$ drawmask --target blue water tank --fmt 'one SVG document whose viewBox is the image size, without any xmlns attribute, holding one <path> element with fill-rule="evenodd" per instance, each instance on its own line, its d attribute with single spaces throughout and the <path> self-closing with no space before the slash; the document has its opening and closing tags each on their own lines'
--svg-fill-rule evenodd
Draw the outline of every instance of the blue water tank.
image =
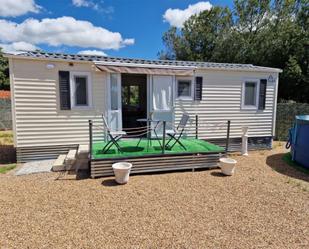
<svg viewBox="0 0 309 249">
<path fill-rule="evenodd" d="M 296 116 L 296 118 L 294 126 L 290 131 L 290 135 L 291 149 L 292 160 L 298 163 L 307 168 L 309 168 L 309 115 L 298 115 L 300 116 Z"/>
</svg>

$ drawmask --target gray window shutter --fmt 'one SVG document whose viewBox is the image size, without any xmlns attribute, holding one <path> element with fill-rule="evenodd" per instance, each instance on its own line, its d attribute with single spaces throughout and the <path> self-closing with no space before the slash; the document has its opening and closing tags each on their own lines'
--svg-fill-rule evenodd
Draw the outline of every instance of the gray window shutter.
<svg viewBox="0 0 309 249">
<path fill-rule="evenodd" d="M 203 81 L 203 77 L 195 77 L 195 89 L 194 100 L 202 100 L 202 95 Z"/>
<path fill-rule="evenodd" d="M 261 79 L 260 82 L 259 97 L 259 101 L 258 108 L 259 110 L 263 110 L 265 109 L 266 97 L 267 80 L 268 79 Z"/>
<path fill-rule="evenodd" d="M 60 95 L 59 93 L 60 99 L 60 109 L 63 110 L 69 110 L 71 109 L 70 90 L 70 75 L 69 71 L 59 71 L 59 87 Z"/>
</svg>

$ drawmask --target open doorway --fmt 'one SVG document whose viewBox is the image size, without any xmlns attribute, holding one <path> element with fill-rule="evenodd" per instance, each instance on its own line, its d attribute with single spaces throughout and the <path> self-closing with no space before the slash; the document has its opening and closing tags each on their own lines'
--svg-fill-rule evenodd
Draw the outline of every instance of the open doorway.
<svg viewBox="0 0 309 249">
<path fill-rule="evenodd" d="M 122 74 L 121 76 L 122 108 L 122 116 L 123 128 L 127 128 L 138 127 L 146 125 L 136 120 L 142 118 L 147 118 L 147 75 L 141 74 Z"/>
</svg>

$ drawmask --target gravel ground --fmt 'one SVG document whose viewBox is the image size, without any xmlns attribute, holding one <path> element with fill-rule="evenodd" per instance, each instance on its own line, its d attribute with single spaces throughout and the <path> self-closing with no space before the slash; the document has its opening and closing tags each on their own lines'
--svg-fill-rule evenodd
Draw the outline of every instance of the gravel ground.
<svg viewBox="0 0 309 249">
<path fill-rule="evenodd" d="M 281 159 L 284 150 L 278 146 L 272 151 L 251 152 L 249 157 L 234 156 L 239 162 L 235 176 L 223 177 L 218 169 L 205 171 L 131 176 L 129 184 L 120 186 L 114 184 L 113 178 L 74 180 L 72 176 L 67 176 L 61 180 L 56 180 L 59 174 L 51 173 L 15 177 L 13 172 L 0 176 L 0 248 L 247 248 L 309 248 L 309 175 L 296 171 L 283 163 Z"/>
</svg>

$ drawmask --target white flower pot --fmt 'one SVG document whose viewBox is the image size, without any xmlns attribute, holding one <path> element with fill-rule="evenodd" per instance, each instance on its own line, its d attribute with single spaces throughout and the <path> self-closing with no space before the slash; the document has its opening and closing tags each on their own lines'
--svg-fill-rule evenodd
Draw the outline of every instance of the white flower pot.
<svg viewBox="0 0 309 249">
<path fill-rule="evenodd" d="M 220 166 L 221 170 L 224 175 L 228 175 L 230 176 L 234 174 L 235 168 L 237 161 L 235 159 L 227 158 L 220 158 Z"/>
<path fill-rule="evenodd" d="M 115 179 L 118 184 L 125 184 L 127 183 L 129 179 L 129 175 L 132 167 L 132 164 L 127 162 L 117 162 L 119 163 L 114 163 L 112 166 L 115 175 Z"/>
</svg>

